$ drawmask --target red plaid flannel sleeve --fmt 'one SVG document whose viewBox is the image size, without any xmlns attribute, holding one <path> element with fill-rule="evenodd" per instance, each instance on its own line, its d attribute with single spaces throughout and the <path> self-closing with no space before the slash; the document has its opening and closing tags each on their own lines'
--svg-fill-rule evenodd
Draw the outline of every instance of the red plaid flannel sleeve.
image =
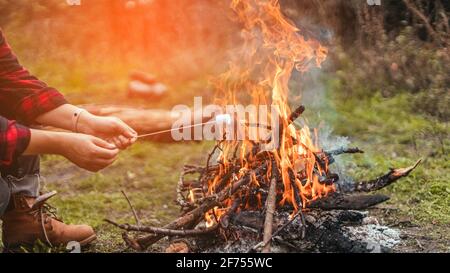
<svg viewBox="0 0 450 273">
<path fill-rule="evenodd" d="M 44 113 L 52 110 L 62 105 L 67 103 L 62 94 L 53 88 L 47 86 L 46 84 L 30 74 L 25 68 L 20 65 L 16 57 L 11 50 L 5 39 L 0 29 L 0 115 L 11 120 L 18 120 L 22 123 L 28 125 L 34 123 L 36 117 Z"/>
<path fill-rule="evenodd" d="M 30 129 L 15 122 L 0 116 L 0 166 L 6 166 L 11 165 L 16 158 L 23 153 L 28 146 L 30 139 Z"/>
</svg>

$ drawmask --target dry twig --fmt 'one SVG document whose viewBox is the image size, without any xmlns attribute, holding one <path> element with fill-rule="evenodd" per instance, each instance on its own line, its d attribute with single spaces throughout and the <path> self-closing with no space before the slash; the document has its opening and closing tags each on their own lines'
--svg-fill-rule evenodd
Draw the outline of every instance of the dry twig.
<svg viewBox="0 0 450 273">
<path fill-rule="evenodd" d="M 140 220 L 138 216 L 137 215 L 136 211 L 133 206 L 130 200 L 124 190 L 121 190 L 122 193 L 126 199 L 132 212 L 135 219 L 137 225 L 140 225 Z"/>
</svg>

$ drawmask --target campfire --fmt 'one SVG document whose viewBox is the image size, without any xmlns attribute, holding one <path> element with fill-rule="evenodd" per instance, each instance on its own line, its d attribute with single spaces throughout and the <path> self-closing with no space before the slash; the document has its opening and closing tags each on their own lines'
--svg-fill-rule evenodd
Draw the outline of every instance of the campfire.
<svg viewBox="0 0 450 273">
<path fill-rule="evenodd" d="M 360 239 L 356 228 L 350 236 L 346 227 L 362 225 L 370 219 L 365 212 L 359 212 L 390 199 L 386 195 L 368 193 L 382 189 L 400 178 L 408 175 L 420 162 L 406 168 L 392 169 L 386 174 L 373 180 L 350 183 L 342 183 L 340 176 L 329 168 L 335 161 L 335 157 L 344 154 L 362 153 L 361 149 L 339 147 L 335 150 L 323 151 L 318 140 L 318 132 L 296 122 L 306 109 L 303 105 L 291 110 L 288 103 L 289 91 L 288 83 L 294 68 L 303 73 L 314 67 L 319 67 L 326 58 L 327 50 L 308 31 L 299 29 L 284 16 L 277 1 L 233 0 L 231 6 L 243 28 L 242 34 L 243 46 L 236 55 L 236 59 L 230 65 L 230 69 L 215 80 L 216 100 L 221 105 L 237 104 L 247 102 L 257 105 L 270 105 L 276 110 L 279 129 L 275 135 L 272 127 L 259 123 L 254 125 L 252 117 L 245 117 L 243 130 L 247 132 L 253 127 L 261 127 L 271 133 L 256 140 L 245 139 L 239 140 L 219 139 L 209 155 L 203 166 L 185 165 L 177 185 L 176 200 L 181 210 L 181 217 L 161 228 L 141 225 L 136 217 L 137 225 L 119 224 L 110 220 L 106 221 L 124 230 L 123 237 L 128 246 L 141 251 L 168 236 L 171 243 L 167 251 L 223 251 L 238 252 L 259 251 L 263 252 L 278 251 L 282 252 L 331 251 L 364 251 L 368 247 Z M 276 141 L 274 149 L 266 149 L 265 143 Z M 132 238 L 127 232 L 137 232 L 139 236 Z M 273 116 L 268 116 L 264 119 L 274 123 Z"/>
</svg>

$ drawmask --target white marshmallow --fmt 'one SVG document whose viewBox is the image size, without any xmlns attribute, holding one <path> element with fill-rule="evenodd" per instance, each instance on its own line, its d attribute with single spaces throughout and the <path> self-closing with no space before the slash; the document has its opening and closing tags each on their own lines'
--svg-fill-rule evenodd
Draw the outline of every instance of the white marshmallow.
<svg viewBox="0 0 450 273">
<path fill-rule="evenodd" d="M 222 115 L 217 115 L 215 118 L 215 122 L 218 123 L 224 123 L 229 125 L 230 123 L 231 125 L 231 116 L 228 114 L 220 114 Z"/>
</svg>

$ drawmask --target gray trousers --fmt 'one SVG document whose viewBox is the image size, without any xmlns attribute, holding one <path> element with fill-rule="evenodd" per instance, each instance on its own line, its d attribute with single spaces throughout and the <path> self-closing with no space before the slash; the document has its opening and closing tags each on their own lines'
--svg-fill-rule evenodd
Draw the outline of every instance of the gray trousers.
<svg viewBox="0 0 450 273">
<path fill-rule="evenodd" d="M 7 168 L 1 166 L 0 175 L 0 216 L 3 214 L 8 206 L 10 200 L 11 194 L 15 194 L 20 193 L 30 197 L 35 197 L 39 196 L 40 180 L 40 161 L 39 156 L 23 156 L 18 158 L 12 166 Z"/>
</svg>

